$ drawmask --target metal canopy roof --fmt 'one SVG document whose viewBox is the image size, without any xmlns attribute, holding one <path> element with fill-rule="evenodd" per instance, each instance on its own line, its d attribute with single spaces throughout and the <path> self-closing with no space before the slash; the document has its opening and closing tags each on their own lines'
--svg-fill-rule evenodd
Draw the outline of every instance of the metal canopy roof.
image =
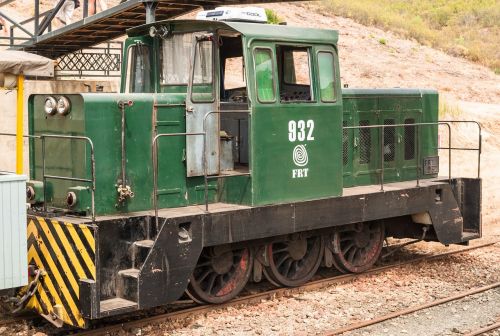
<svg viewBox="0 0 500 336">
<path fill-rule="evenodd" d="M 54 59 L 63 55 L 104 42 L 108 41 L 120 36 L 124 35 L 126 30 L 136 26 L 143 25 L 146 21 L 146 11 L 143 4 L 143 0 L 128 0 L 128 1 L 92 16 L 91 16 L 35 38 L 33 42 L 26 43 L 23 47 L 24 50 L 37 53 L 44 56 Z M 158 0 L 158 6 L 156 10 L 156 21 L 171 19 L 188 13 L 201 7 L 208 8 L 227 5 L 236 5 L 256 3 L 284 2 L 280 0 L 245 0 L 241 1 L 231 0 L 196 0 L 192 1 L 184 0 Z"/>
</svg>

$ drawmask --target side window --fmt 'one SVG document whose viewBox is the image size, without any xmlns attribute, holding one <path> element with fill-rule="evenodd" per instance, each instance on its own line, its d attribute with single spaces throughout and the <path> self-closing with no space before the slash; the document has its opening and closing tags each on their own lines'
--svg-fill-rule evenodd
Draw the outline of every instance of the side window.
<svg viewBox="0 0 500 336">
<path fill-rule="evenodd" d="M 269 49 L 261 48 L 257 48 L 254 52 L 254 57 L 255 71 L 257 92 L 258 100 L 263 103 L 270 102 L 274 102 L 276 99 L 274 79 L 274 75 L 272 57 L 272 51 Z"/>
<path fill-rule="evenodd" d="M 151 75 L 150 52 L 149 48 L 145 45 L 137 44 L 129 47 L 128 51 L 127 78 L 125 92 L 130 93 L 147 93 L 152 92 L 151 81 Z"/>
<path fill-rule="evenodd" d="M 311 81 L 310 52 L 310 48 L 282 46 L 277 46 L 278 62 L 278 66 L 280 81 L 280 100 L 283 102 L 313 101 Z"/>
<path fill-rule="evenodd" d="M 231 90 L 239 88 L 242 88 L 246 87 L 245 74 L 244 64 L 243 57 L 239 56 L 240 57 L 226 58 L 224 63 L 224 90 Z"/>
<path fill-rule="evenodd" d="M 160 55 L 161 59 L 161 85 L 184 85 L 188 84 L 189 78 L 189 72 L 192 54 L 193 44 L 193 33 L 185 33 L 183 34 L 177 34 L 171 35 L 166 38 L 161 40 L 161 51 Z"/>
<path fill-rule="evenodd" d="M 335 81 L 335 61 L 333 53 L 329 52 L 318 52 L 318 68 L 319 76 L 320 90 L 321 100 L 324 102 L 336 102 Z"/>
</svg>

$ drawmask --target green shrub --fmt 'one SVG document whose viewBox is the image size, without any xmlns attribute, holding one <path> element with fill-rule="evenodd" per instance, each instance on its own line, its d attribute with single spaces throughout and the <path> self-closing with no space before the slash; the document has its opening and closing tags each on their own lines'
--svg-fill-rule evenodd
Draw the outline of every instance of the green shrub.
<svg viewBox="0 0 500 336">
<path fill-rule="evenodd" d="M 443 99 L 440 99 L 439 104 L 439 118 L 441 119 L 452 118 L 456 118 L 460 117 L 463 113 L 459 106 L 455 104 L 451 104 Z"/>
<path fill-rule="evenodd" d="M 494 70 L 500 68 L 500 7 L 497 0 L 357 0 L 353 1 L 333 0 L 323 0 L 324 7 L 337 15 L 351 18 L 360 23 L 367 25 L 373 25 L 393 31 L 405 37 L 412 38 L 423 44 L 437 48 L 456 56 L 460 56 L 487 66 Z"/>
<path fill-rule="evenodd" d="M 281 20 L 276 12 L 271 9 L 265 9 L 266 15 L 267 15 L 267 19 L 269 24 L 278 24 L 282 21 Z"/>
</svg>

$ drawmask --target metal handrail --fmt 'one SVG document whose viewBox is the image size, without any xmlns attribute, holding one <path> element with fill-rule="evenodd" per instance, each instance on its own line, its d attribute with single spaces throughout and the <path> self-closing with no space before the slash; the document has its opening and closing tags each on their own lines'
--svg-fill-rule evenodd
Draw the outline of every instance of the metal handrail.
<svg viewBox="0 0 500 336">
<path fill-rule="evenodd" d="M 208 176 L 207 167 L 208 165 L 206 157 L 206 121 L 209 115 L 213 114 L 234 113 L 250 113 L 252 110 L 229 110 L 225 111 L 211 111 L 206 114 L 203 120 L 203 132 L 168 133 L 164 133 L 158 134 L 153 138 L 152 145 L 153 175 L 153 204 L 155 216 L 155 224 L 158 231 L 158 195 L 158 139 L 162 137 L 177 136 L 203 136 L 203 150 L 202 157 L 204 177 L 204 195 L 205 211 L 209 212 L 208 191 L 208 179 L 216 179 L 237 176 L 250 176 L 250 173 L 246 173 L 226 175 Z"/>
<path fill-rule="evenodd" d="M 481 162 L 482 146 L 482 127 L 481 123 L 478 122 L 473 120 L 444 120 L 440 122 L 446 123 L 450 123 L 475 124 L 478 128 L 478 147 L 476 148 L 468 148 L 452 147 L 453 150 L 472 151 L 477 151 L 478 155 L 477 178 L 480 178 L 480 166 Z M 449 146 L 451 147 L 451 142 L 449 142 Z M 439 148 L 437 149 L 441 149 L 443 148 Z"/>
<path fill-rule="evenodd" d="M 204 117 L 203 122 L 203 132 L 205 135 L 205 140 L 203 144 L 203 150 L 202 157 L 204 169 L 204 173 L 205 195 L 204 194 L 205 202 L 205 210 L 208 212 L 208 180 L 209 179 L 207 170 L 208 168 L 208 164 L 206 154 L 206 149 L 207 151 L 206 144 L 207 144 L 206 137 L 206 121 L 208 117 L 213 114 L 224 114 L 251 113 L 251 110 L 217 110 L 208 112 Z M 251 176 L 251 173 L 242 173 L 240 174 L 222 175 L 212 176 L 209 178 L 216 179 L 237 176 Z"/>
<path fill-rule="evenodd" d="M 384 192 L 384 174 L 385 170 L 384 149 L 384 138 L 385 128 L 391 128 L 402 127 L 415 126 L 416 134 L 415 133 L 416 143 L 416 186 L 418 187 L 420 184 L 420 143 L 419 134 L 420 126 L 438 126 L 442 124 L 448 126 L 448 131 L 449 141 L 451 141 L 451 128 L 449 124 L 437 122 L 438 123 L 413 123 L 409 124 L 379 125 L 353 126 L 347 126 L 342 129 L 369 129 L 373 128 L 382 129 L 379 135 L 380 157 L 380 190 Z M 449 159 L 448 179 L 451 184 L 451 148 L 448 155 Z"/>
<path fill-rule="evenodd" d="M 155 223 L 157 231 L 159 227 L 158 224 L 158 166 L 158 147 L 157 143 L 159 138 L 163 137 L 178 136 L 203 136 L 203 142 L 205 143 L 206 140 L 205 133 L 199 132 L 186 133 L 162 133 L 158 134 L 153 138 L 152 145 L 153 174 L 153 204 L 155 215 Z"/>
<path fill-rule="evenodd" d="M 44 206 L 44 212 L 47 212 L 46 183 L 46 179 L 53 179 L 83 182 L 92 184 L 91 195 L 91 208 L 92 214 L 91 216 L 93 224 L 95 221 L 95 184 L 96 177 L 95 172 L 95 158 L 94 145 L 91 139 L 87 137 L 81 136 L 53 135 L 44 134 L 40 135 L 23 135 L 23 138 L 33 139 L 42 141 L 42 174 L 43 184 Z M 45 138 L 70 139 L 81 140 L 85 141 L 90 144 L 91 154 L 91 173 L 92 179 L 88 179 L 73 177 L 65 177 L 53 175 L 47 175 L 46 172 L 45 149 Z M 0 133 L 0 136 L 10 136 L 14 137 L 17 135 L 13 133 Z"/>
<path fill-rule="evenodd" d="M 95 160 L 95 156 L 94 145 L 92 141 L 89 137 L 81 136 L 59 135 L 48 134 L 44 134 L 40 136 L 42 143 L 42 170 L 43 180 L 44 202 L 44 212 L 47 212 L 46 184 L 46 179 L 51 179 L 91 183 L 91 213 L 92 223 L 95 223 L 96 216 L 95 213 L 95 191 L 96 187 Z M 47 175 L 46 172 L 45 147 L 47 137 L 49 139 L 62 139 L 79 140 L 87 142 L 90 146 L 91 156 L 90 158 L 91 162 L 91 179 L 78 178 L 72 177 L 68 177 L 52 175 Z"/>
<path fill-rule="evenodd" d="M 479 123 L 474 121 L 439 121 L 441 122 L 427 123 L 422 123 L 400 124 L 388 125 L 346 126 L 342 129 L 369 129 L 374 128 L 381 129 L 380 136 L 380 179 L 380 183 L 381 191 L 384 191 L 384 171 L 385 167 L 384 152 L 384 146 L 383 137 L 385 128 L 390 128 L 414 126 L 416 132 L 415 136 L 417 140 L 416 147 L 416 182 L 417 188 L 420 184 L 420 143 L 419 132 L 421 126 L 436 126 L 445 125 L 448 130 L 448 139 L 449 147 L 437 147 L 436 149 L 448 150 L 448 155 L 449 159 L 448 166 L 448 180 L 451 184 L 452 168 L 452 150 L 474 150 L 478 151 L 478 164 L 477 168 L 478 172 L 478 179 L 480 176 L 480 155 L 481 157 L 482 140 L 481 127 Z M 473 123 L 479 126 L 478 148 L 460 148 L 451 146 L 452 136 L 452 132 L 450 124 L 455 122 L 458 123 Z"/>
<path fill-rule="evenodd" d="M 19 23 L 5 14 L 5 13 L 0 12 L 0 17 L 2 17 L 6 19 L 12 26 L 11 29 L 12 29 L 15 27 L 19 28 L 21 30 L 33 39 L 34 35 L 26 29 Z M 11 37 L 12 39 L 12 36 Z"/>
</svg>

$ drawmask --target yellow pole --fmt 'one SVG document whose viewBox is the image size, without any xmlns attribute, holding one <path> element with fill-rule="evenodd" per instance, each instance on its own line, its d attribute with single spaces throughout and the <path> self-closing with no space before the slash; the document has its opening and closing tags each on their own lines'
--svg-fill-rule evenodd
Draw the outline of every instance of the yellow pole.
<svg viewBox="0 0 500 336">
<path fill-rule="evenodd" d="M 23 174 L 23 137 L 24 129 L 23 125 L 24 119 L 24 85 L 24 75 L 20 74 L 17 79 L 17 110 L 16 133 L 16 174 Z"/>
</svg>

